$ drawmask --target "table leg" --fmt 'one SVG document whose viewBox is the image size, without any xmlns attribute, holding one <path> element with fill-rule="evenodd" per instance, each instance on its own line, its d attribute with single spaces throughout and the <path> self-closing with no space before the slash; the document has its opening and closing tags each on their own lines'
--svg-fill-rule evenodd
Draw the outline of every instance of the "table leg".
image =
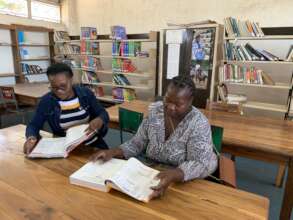
<svg viewBox="0 0 293 220">
<path fill-rule="evenodd" d="M 279 164 L 278 173 L 276 178 L 275 185 L 277 187 L 282 187 L 284 177 L 286 168 L 286 164 Z"/>
<path fill-rule="evenodd" d="M 281 206 L 280 220 L 290 220 L 290 216 L 292 211 L 293 205 L 293 158 L 290 158 L 288 165 L 288 174 L 286 183 L 285 187 L 285 191 L 284 193 L 282 207 Z"/>
</svg>

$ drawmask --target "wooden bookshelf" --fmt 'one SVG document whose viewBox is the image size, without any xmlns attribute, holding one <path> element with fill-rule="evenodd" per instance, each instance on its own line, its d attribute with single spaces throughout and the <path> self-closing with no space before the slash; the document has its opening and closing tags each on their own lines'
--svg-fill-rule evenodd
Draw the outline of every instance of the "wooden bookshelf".
<svg viewBox="0 0 293 220">
<path fill-rule="evenodd" d="M 114 99 L 112 96 L 108 96 L 106 95 L 104 96 L 98 96 L 97 99 L 101 101 L 110 102 L 115 104 L 119 104 L 125 102 L 123 101 L 118 99 Z"/>
<path fill-rule="evenodd" d="M 49 47 L 53 45 L 45 44 L 29 44 L 25 43 L 27 44 L 20 44 L 19 47 Z"/>
<path fill-rule="evenodd" d="M 30 61 L 43 61 L 49 60 L 53 59 L 49 57 L 43 57 L 45 58 L 41 57 L 40 57 L 38 58 L 34 58 L 22 59 L 18 60 L 21 62 Z"/>
<path fill-rule="evenodd" d="M 289 40 L 293 39 L 293 35 L 266 35 L 262 37 L 224 37 L 224 40 Z"/>
<path fill-rule="evenodd" d="M 75 74 L 87 74 L 80 71 L 88 71 L 96 73 L 99 78 L 102 78 L 101 82 L 97 83 L 86 82 L 86 76 L 85 78 L 81 77 L 81 83 L 95 87 L 105 87 L 104 90 L 106 94 L 102 97 L 97 98 L 104 102 L 119 103 L 124 101 L 113 99 L 109 91 L 113 88 L 119 87 L 121 88 L 137 90 L 138 93 L 152 93 L 150 89 L 154 89 L 154 95 L 148 98 L 153 98 L 157 93 L 157 86 L 159 66 L 159 32 L 152 32 L 145 34 L 131 34 L 127 35 L 128 39 L 126 40 L 118 40 L 110 39 L 110 35 L 98 35 L 96 40 L 83 39 L 82 41 L 91 42 L 95 42 L 99 44 L 99 48 L 104 47 L 103 54 L 77 53 L 72 53 L 58 54 L 64 56 L 66 59 L 79 60 L 86 56 L 98 59 L 102 65 L 103 70 L 99 70 L 84 67 L 78 68 L 73 67 Z M 157 54 L 151 53 L 154 51 L 143 50 L 149 52 L 149 56 L 118 56 L 110 54 L 112 50 L 112 42 L 136 42 L 147 43 L 146 48 L 154 48 Z M 139 69 L 134 72 L 117 72 L 111 69 L 111 60 L 116 59 L 125 59 L 133 61 L 132 63 Z M 117 85 L 111 82 L 110 77 L 112 78 L 113 74 L 120 74 L 129 77 L 130 85 Z M 70 36 L 71 40 L 55 40 L 55 47 L 59 45 L 63 47 L 62 44 L 75 45 L 79 45 L 81 41 L 79 36 Z M 135 65 L 140 65 L 145 67 L 149 65 L 151 69 L 145 68 L 140 69 L 140 66 Z M 60 52 L 67 52 L 63 48 Z M 146 60 L 147 60 L 146 64 L 140 64 Z M 154 85 L 146 86 L 154 83 Z M 85 80 L 83 83 L 82 80 Z"/>
<path fill-rule="evenodd" d="M 21 25 L 13 24 L 12 27 L 13 27 L 11 31 L 12 41 L 13 45 L 13 51 L 15 62 L 14 68 L 16 73 L 18 77 L 18 82 L 23 83 L 25 82 L 25 74 L 23 74 L 22 69 L 22 64 L 26 62 L 31 62 L 28 64 L 35 64 L 32 62 L 48 61 L 48 65 L 49 65 L 54 62 L 54 58 L 53 60 L 54 54 L 54 43 L 53 38 L 54 30 L 43 27 Z M 45 36 L 48 36 L 48 41 L 45 43 L 33 43 L 25 42 L 23 43 L 18 41 L 18 31 L 22 31 L 26 33 L 32 32 L 45 33 L 44 37 Z M 45 55 L 48 57 L 42 57 L 39 54 L 34 57 L 23 59 L 20 54 L 20 49 L 23 47 L 48 47 L 49 49 L 49 53 Z M 39 55 L 40 57 L 36 57 Z M 39 75 L 41 74 L 36 74 Z"/>
<path fill-rule="evenodd" d="M 0 73 L 0 77 L 15 77 L 16 74 L 14 73 Z"/>
<path fill-rule="evenodd" d="M 263 64 L 280 65 L 292 65 L 293 67 L 293 62 L 285 61 L 239 61 L 223 60 L 223 63 L 232 64 L 237 64 L 235 65 L 244 64 L 250 64 L 252 65 Z"/>
<path fill-rule="evenodd" d="M 250 101 L 243 104 L 243 107 L 256 109 L 263 110 L 278 112 L 285 113 L 287 112 L 287 105 L 281 105 L 268 103 L 258 102 Z"/>
<path fill-rule="evenodd" d="M 285 116 L 288 110 L 288 100 L 290 99 L 289 95 L 292 88 L 293 62 L 287 61 L 264 61 L 260 60 L 256 61 L 246 60 L 228 60 L 225 56 L 225 46 L 223 50 L 224 60 L 222 60 L 222 65 L 227 64 L 249 67 L 254 67 L 263 70 L 266 74 L 272 78 L 275 83 L 274 85 L 258 84 L 241 83 L 225 81 L 223 82 L 228 86 L 228 90 L 237 91 L 247 94 L 248 98 L 247 103 L 243 104 L 243 107 L 253 109 L 264 111 L 271 111 L 272 113 L 265 114 L 274 117 L 281 117 Z M 236 43 L 238 45 L 244 43 L 251 43 L 251 45 L 257 49 L 266 50 L 269 52 L 273 51 L 272 53 L 281 58 L 285 58 L 288 51 L 282 51 L 279 48 L 279 41 L 282 46 L 282 50 L 289 49 L 292 44 L 293 46 L 293 31 L 285 33 L 280 29 L 282 28 L 266 28 L 265 35 L 261 37 L 228 37 L 226 32 L 224 30 L 224 42 Z M 256 92 L 258 88 L 261 89 L 268 89 L 263 92 Z M 262 102 L 257 100 L 266 100 L 266 103 Z M 286 92 L 288 97 L 283 97 Z M 257 41 L 265 41 L 265 43 L 259 42 Z M 277 112 L 281 114 L 274 114 Z"/>
<path fill-rule="evenodd" d="M 93 70 L 89 68 L 74 68 L 72 69 L 78 70 L 91 71 L 96 73 L 112 75 L 115 74 L 121 74 L 126 76 L 135 77 L 141 77 L 146 78 L 150 77 L 155 73 L 143 72 L 114 72 L 111 70 Z"/>
<path fill-rule="evenodd" d="M 264 88 L 279 89 L 289 90 L 291 87 L 291 85 L 289 84 L 281 83 L 277 83 L 274 85 L 259 84 L 247 83 L 243 83 L 231 82 L 225 81 L 224 83 L 226 84 L 238 86 L 256 87 Z"/>
<path fill-rule="evenodd" d="M 143 90 L 148 90 L 153 88 L 151 86 L 139 85 L 121 85 L 115 84 L 111 82 L 100 82 L 96 83 L 92 82 L 83 82 L 83 84 L 92 85 L 103 86 L 112 87 L 116 87 L 132 89 Z"/>
</svg>

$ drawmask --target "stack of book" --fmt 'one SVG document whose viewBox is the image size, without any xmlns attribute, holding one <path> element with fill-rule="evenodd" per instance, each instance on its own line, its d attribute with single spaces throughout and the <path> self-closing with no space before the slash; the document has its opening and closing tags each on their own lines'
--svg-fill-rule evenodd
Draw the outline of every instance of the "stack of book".
<svg viewBox="0 0 293 220">
<path fill-rule="evenodd" d="M 262 30 L 257 22 L 252 22 L 248 20 L 246 21 L 241 21 L 231 17 L 228 17 L 224 19 L 224 21 L 225 31 L 228 36 L 233 38 L 236 37 L 263 37 L 264 35 L 263 31 Z"/>
<path fill-rule="evenodd" d="M 44 73 L 44 70 L 38 65 L 31 65 L 23 63 L 21 64 L 22 66 L 22 71 L 23 73 L 28 75 L 35 74 L 40 74 Z"/>
<path fill-rule="evenodd" d="M 230 64 L 224 64 L 226 65 L 220 67 L 219 70 L 219 81 L 222 82 L 244 83 L 251 84 L 258 84 L 262 85 L 263 84 L 272 85 L 276 84 L 274 82 L 269 75 L 262 70 L 254 67 L 249 67 L 241 66 Z"/>
<path fill-rule="evenodd" d="M 80 38 L 83 39 L 89 40 L 93 40 L 97 39 L 97 29 L 94 27 L 81 27 L 81 34 Z"/>
<path fill-rule="evenodd" d="M 116 25 L 117 26 L 111 26 L 111 33 L 110 37 L 113 39 L 119 40 L 123 40 L 127 39 L 126 31 L 125 27 Z"/>
<path fill-rule="evenodd" d="M 82 56 L 81 59 L 81 67 L 87 69 L 95 70 L 99 70 L 103 69 L 101 64 L 100 59 L 90 56 Z"/>
<path fill-rule="evenodd" d="M 97 72 L 91 71 L 87 71 L 83 70 L 82 73 L 82 83 L 88 84 L 92 83 L 96 83 L 100 82 L 100 81 L 96 73 Z"/>
<path fill-rule="evenodd" d="M 124 72 L 129 73 L 134 72 L 136 71 L 136 67 L 132 64 L 131 60 L 127 59 L 112 59 L 112 71 L 115 72 Z"/>
<path fill-rule="evenodd" d="M 54 41 L 70 41 L 70 38 L 68 32 L 64 31 L 55 31 L 54 34 Z"/>
<path fill-rule="evenodd" d="M 120 56 L 133 57 L 138 55 L 141 51 L 141 42 L 120 42 L 114 41 L 112 45 L 112 55 L 115 56 Z"/>
<path fill-rule="evenodd" d="M 131 85 L 129 81 L 126 76 L 122 75 L 124 74 L 119 74 L 115 73 L 113 75 L 113 83 L 117 85 Z"/>
<path fill-rule="evenodd" d="M 84 40 L 81 40 L 80 45 L 80 50 L 81 54 L 98 55 L 99 55 L 99 44 L 96 42 L 92 42 Z"/>
<path fill-rule="evenodd" d="M 57 54 L 66 55 L 75 54 L 79 54 L 80 52 L 80 46 L 78 45 L 61 44 L 55 44 L 55 53 Z"/>
<path fill-rule="evenodd" d="M 247 61 L 281 61 L 281 59 L 266 50 L 262 50 L 254 48 L 250 43 L 242 44 L 237 45 L 237 44 L 230 42 L 225 42 L 224 44 L 224 48 L 225 56 L 226 60 L 230 60 Z"/>
<path fill-rule="evenodd" d="M 118 88 L 114 88 L 112 89 L 112 93 L 113 99 L 114 99 L 122 101 L 131 101 L 137 98 L 136 97 L 135 91 L 134 89 Z"/>
</svg>

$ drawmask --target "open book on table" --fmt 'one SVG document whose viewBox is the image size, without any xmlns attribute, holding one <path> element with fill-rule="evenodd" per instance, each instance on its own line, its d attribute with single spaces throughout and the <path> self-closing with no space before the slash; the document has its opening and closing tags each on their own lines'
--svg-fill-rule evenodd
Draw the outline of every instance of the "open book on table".
<svg viewBox="0 0 293 220">
<path fill-rule="evenodd" d="M 86 135 L 85 129 L 88 127 L 88 124 L 85 124 L 77 126 L 68 129 L 66 133 L 66 137 L 54 138 L 43 138 L 38 142 L 36 146 L 33 150 L 28 156 L 30 158 L 57 158 L 62 157 L 66 158 L 70 152 L 80 144 L 89 138 L 89 137 L 94 134 Z"/>
<path fill-rule="evenodd" d="M 159 180 L 154 177 L 160 172 L 147 166 L 146 166 L 138 160 L 134 158 L 130 158 L 129 160 L 112 159 L 104 163 L 100 161 L 94 162 L 89 162 L 82 167 L 70 176 L 70 183 L 73 184 L 98 190 L 106 192 L 109 192 L 111 188 L 118 190 L 138 200 L 145 202 L 149 202 L 149 197 L 153 191 L 150 187 L 158 185 Z"/>
</svg>

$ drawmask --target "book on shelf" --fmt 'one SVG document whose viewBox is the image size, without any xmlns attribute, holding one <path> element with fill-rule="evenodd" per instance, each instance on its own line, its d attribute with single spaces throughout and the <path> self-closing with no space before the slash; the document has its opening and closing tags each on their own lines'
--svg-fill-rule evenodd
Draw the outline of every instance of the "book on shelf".
<svg viewBox="0 0 293 220">
<path fill-rule="evenodd" d="M 89 56 L 84 55 L 84 56 L 81 57 L 81 67 L 83 68 L 90 69 L 94 71 L 95 70 L 101 70 L 103 69 L 100 59 L 95 57 Z"/>
<path fill-rule="evenodd" d="M 131 101 L 136 99 L 136 94 L 134 89 L 122 88 L 116 87 L 118 88 L 113 88 L 112 91 L 112 95 L 113 99 L 124 101 Z"/>
<path fill-rule="evenodd" d="M 133 57 L 137 56 L 141 51 L 141 42 L 134 42 L 136 41 L 126 42 L 114 41 L 112 44 L 112 55 L 115 56 Z"/>
<path fill-rule="evenodd" d="M 134 72 L 136 71 L 136 67 L 132 64 L 131 60 L 127 59 L 125 59 L 113 58 L 112 61 L 112 71 L 115 72 L 119 72 L 117 73 L 122 72 L 129 73 Z"/>
<path fill-rule="evenodd" d="M 54 49 L 55 49 L 55 53 L 58 54 L 63 55 L 80 54 L 80 45 L 66 44 L 55 44 Z"/>
<path fill-rule="evenodd" d="M 262 50 L 254 48 L 250 43 L 242 44 L 237 45 L 237 44 L 230 42 L 225 42 L 224 45 L 224 52 L 226 60 L 246 61 L 281 61 L 281 59 L 266 50 Z"/>
<path fill-rule="evenodd" d="M 97 42 L 92 42 L 84 40 L 81 40 L 80 45 L 80 50 L 81 54 L 82 54 L 99 55 L 99 43 Z"/>
<path fill-rule="evenodd" d="M 95 95 L 97 97 L 103 97 L 105 94 L 103 88 L 104 87 L 93 85 L 86 85 L 86 87 L 90 89 Z"/>
<path fill-rule="evenodd" d="M 127 78 L 127 77 L 122 74 L 116 73 L 114 73 L 113 76 L 113 83 L 117 84 L 118 85 L 131 85 L 131 84 Z"/>
<path fill-rule="evenodd" d="M 245 95 L 241 94 L 232 94 L 228 92 L 228 90 L 227 86 L 223 83 L 222 83 L 217 86 L 219 96 L 222 102 L 224 102 L 228 104 L 234 104 L 238 105 L 247 101 L 247 97 Z"/>
<path fill-rule="evenodd" d="M 34 149 L 33 150 L 28 156 L 30 158 L 64 158 L 68 157 L 69 153 L 73 150 L 79 145 L 86 140 L 91 137 L 92 134 L 88 135 L 87 136 L 85 131 L 88 126 L 88 124 L 84 124 L 82 125 L 76 126 L 69 128 L 66 132 L 66 137 L 50 138 L 41 138 Z"/>
<path fill-rule="evenodd" d="M 111 26 L 111 33 L 110 37 L 111 39 L 120 40 L 126 40 L 127 38 L 126 32 L 126 28 L 124 26 L 114 25 L 116 26 Z"/>
<path fill-rule="evenodd" d="M 95 162 L 89 162 L 72 174 L 69 178 L 71 184 L 73 184 L 105 192 L 109 192 L 112 188 L 128 195 L 135 199 L 145 202 L 149 202 L 150 196 L 153 191 L 150 187 L 158 185 L 159 180 L 155 178 L 158 174 L 160 172 L 156 170 L 145 165 L 138 160 L 134 158 L 127 159 L 129 160 L 112 159 L 104 163 L 99 161 Z"/>
<path fill-rule="evenodd" d="M 18 44 L 20 44 L 20 45 L 25 43 L 25 39 L 26 41 L 25 36 L 25 35 L 24 31 L 17 31 L 17 36 Z"/>
<path fill-rule="evenodd" d="M 263 70 L 253 67 L 240 66 L 232 64 L 225 64 L 219 68 L 219 82 L 223 82 L 244 83 L 245 84 L 273 85 L 275 84 L 271 77 L 266 73 Z"/>
<path fill-rule="evenodd" d="M 82 83 L 96 83 L 101 82 L 98 77 L 97 73 L 93 71 L 89 71 L 83 70 L 82 73 Z"/>
<path fill-rule="evenodd" d="M 263 31 L 262 30 L 257 22 L 253 22 L 248 20 L 244 21 L 238 20 L 234 18 L 230 17 L 228 17 L 224 19 L 225 32 L 227 36 L 232 38 L 241 37 L 263 37 L 264 35 Z"/>
<path fill-rule="evenodd" d="M 97 29 L 94 27 L 82 27 L 80 28 L 81 32 L 80 39 L 91 40 L 96 40 L 97 38 Z"/>
<path fill-rule="evenodd" d="M 38 65 L 31 65 L 24 63 L 21 64 L 22 68 L 22 72 L 25 74 L 29 75 L 36 74 L 40 74 L 45 73 L 43 69 Z"/>
<path fill-rule="evenodd" d="M 54 41 L 70 41 L 70 37 L 68 33 L 69 32 L 63 31 L 55 31 L 54 34 Z"/>
</svg>

